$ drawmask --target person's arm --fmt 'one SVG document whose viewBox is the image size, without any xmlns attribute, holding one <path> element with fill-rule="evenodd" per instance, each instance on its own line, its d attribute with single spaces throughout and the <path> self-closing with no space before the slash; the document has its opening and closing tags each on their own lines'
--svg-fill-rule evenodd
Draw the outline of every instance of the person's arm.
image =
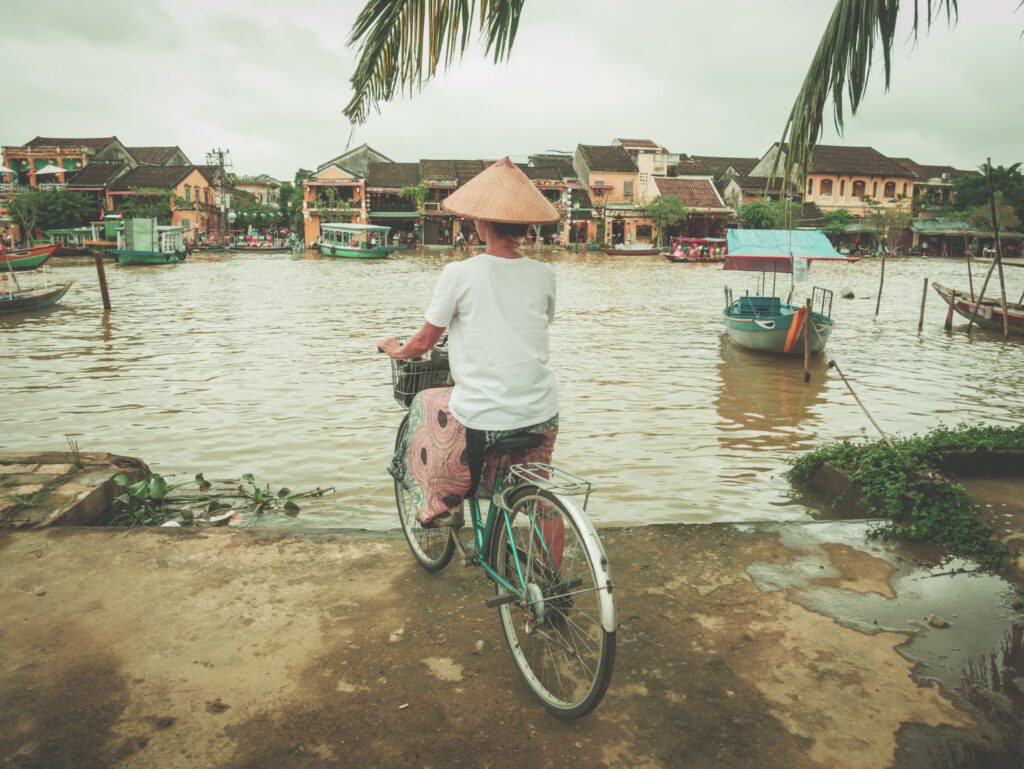
<svg viewBox="0 0 1024 769">
<path fill-rule="evenodd" d="M 438 341 L 446 328 L 436 326 L 426 321 L 421 329 L 414 334 L 404 345 L 400 345 L 396 338 L 388 338 L 378 343 L 378 349 L 387 354 L 392 358 L 409 359 L 418 357 L 429 351 Z"/>
</svg>

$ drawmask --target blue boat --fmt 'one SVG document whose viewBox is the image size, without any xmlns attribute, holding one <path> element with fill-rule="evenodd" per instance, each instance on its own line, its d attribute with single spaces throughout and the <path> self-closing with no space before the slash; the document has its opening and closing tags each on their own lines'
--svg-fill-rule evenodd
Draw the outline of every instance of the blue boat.
<svg viewBox="0 0 1024 769">
<path fill-rule="evenodd" d="M 810 306 L 791 304 L 792 284 L 786 302 L 776 295 L 776 277 L 780 274 L 805 274 L 811 261 L 858 261 L 853 257 L 844 257 L 836 252 L 826 236 L 818 230 L 727 230 L 728 251 L 723 269 L 761 272 L 755 295 L 748 294 L 734 298 L 731 287 L 725 289 L 725 306 L 723 313 L 727 334 L 734 343 L 745 348 L 779 354 L 804 354 L 805 345 L 804 336 L 809 335 L 810 353 L 823 351 L 835 325 L 831 315 L 833 292 L 816 286 L 812 289 Z"/>
</svg>

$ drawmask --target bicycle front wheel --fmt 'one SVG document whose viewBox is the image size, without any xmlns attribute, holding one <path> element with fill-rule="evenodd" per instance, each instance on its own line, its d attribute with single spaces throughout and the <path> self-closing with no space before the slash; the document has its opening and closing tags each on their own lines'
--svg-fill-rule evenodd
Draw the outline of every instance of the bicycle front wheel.
<svg viewBox="0 0 1024 769">
<path fill-rule="evenodd" d="M 550 713 L 563 718 L 576 718 L 591 712 L 602 700 L 611 677 L 615 653 L 615 630 L 617 621 L 607 560 L 591 524 L 579 507 L 537 487 L 524 486 L 512 494 L 507 514 L 497 520 L 491 548 L 491 566 L 512 586 L 516 597 L 498 605 L 501 626 L 523 682 Z M 504 586 L 496 582 L 498 594 L 507 592 Z"/>
<path fill-rule="evenodd" d="M 416 560 L 428 571 L 437 571 L 444 568 L 452 557 L 456 544 L 450 527 L 426 528 L 421 525 L 411 495 L 404 485 L 396 479 L 394 483 L 398 514 L 405 537 Z M 409 419 L 407 414 L 399 426 L 396 441 L 396 452 L 403 444 Z"/>
</svg>

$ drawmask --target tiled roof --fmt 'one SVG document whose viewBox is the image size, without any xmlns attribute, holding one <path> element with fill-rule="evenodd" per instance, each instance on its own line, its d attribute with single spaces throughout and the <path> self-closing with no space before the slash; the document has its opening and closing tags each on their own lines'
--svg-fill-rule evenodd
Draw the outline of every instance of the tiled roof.
<svg viewBox="0 0 1024 769">
<path fill-rule="evenodd" d="M 834 145 L 818 145 L 814 150 L 810 171 L 812 173 L 858 174 L 879 176 L 912 177 L 912 173 L 892 159 L 887 157 L 870 147 L 850 147 Z"/>
<path fill-rule="evenodd" d="M 559 155 L 530 155 L 530 165 L 537 168 L 544 167 L 555 167 L 558 172 L 558 176 L 554 178 L 569 179 L 576 178 L 576 172 L 572 164 L 572 158 Z"/>
<path fill-rule="evenodd" d="M 782 187 L 782 176 L 777 176 L 773 178 L 757 176 L 756 177 L 743 175 L 734 178 L 735 183 L 739 185 L 744 192 L 753 191 L 759 194 L 766 189 L 766 183 L 769 190 L 780 191 Z M 796 186 L 792 183 L 791 188 Z"/>
<path fill-rule="evenodd" d="M 419 166 L 420 179 L 425 182 L 435 180 L 442 180 L 449 181 L 458 179 L 452 160 L 429 160 L 420 159 Z"/>
<path fill-rule="evenodd" d="M 58 146 L 63 147 L 82 146 L 97 149 L 112 141 L 116 141 L 116 137 L 96 138 L 60 138 L 40 137 L 38 136 L 22 146 L 29 147 L 45 147 Z"/>
<path fill-rule="evenodd" d="M 660 195 L 679 198 L 687 207 L 696 208 L 721 208 L 725 205 L 709 179 L 670 178 L 656 177 L 654 179 Z"/>
<path fill-rule="evenodd" d="M 555 165 L 546 165 L 530 166 L 520 165 L 519 167 L 530 180 L 555 180 L 562 181 L 565 177 L 561 169 Z"/>
<path fill-rule="evenodd" d="M 196 165 L 198 166 L 191 166 L 200 172 L 210 185 L 215 185 L 217 174 L 221 171 L 221 166 L 217 165 Z"/>
<path fill-rule="evenodd" d="M 191 166 L 139 166 L 126 174 L 117 181 L 112 188 L 116 190 L 127 190 L 134 187 L 141 188 L 149 188 L 172 189 L 182 182 L 187 175 L 198 168 Z"/>
<path fill-rule="evenodd" d="M 493 163 L 493 161 L 475 160 L 453 160 L 452 162 L 455 169 L 456 178 L 460 186 L 466 183 L 484 170 Z"/>
<path fill-rule="evenodd" d="M 680 175 L 700 175 L 705 176 L 712 175 L 711 169 L 701 160 L 692 159 L 690 160 L 683 160 L 678 163 L 677 168 Z"/>
<path fill-rule="evenodd" d="M 579 149 L 591 172 L 635 172 L 636 168 L 630 156 L 622 146 L 616 145 L 584 145 L 580 144 Z"/>
<path fill-rule="evenodd" d="M 570 199 L 572 207 L 588 208 L 592 208 L 593 206 L 588 190 L 581 188 L 574 188 L 570 190 Z"/>
<path fill-rule="evenodd" d="M 75 174 L 67 178 L 67 187 L 105 187 L 128 167 L 124 162 L 111 163 L 99 162 L 94 161 L 85 166 Z"/>
<path fill-rule="evenodd" d="M 628 149 L 660 151 L 662 147 L 648 139 L 626 139 L 618 138 L 614 140 L 620 145 Z"/>
<path fill-rule="evenodd" d="M 721 174 L 730 167 L 733 168 L 741 174 L 748 174 L 759 163 L 759 158 L 724 157 L 712 156 L 692 156 L 694 160 L 701 160 L 713 174 Z"/>
<path fill-rule="evenodd" d="M 148 165 L 164 165 L 173 153 L 180 148 L 173 146 L 171 147 L 128 147 L 126 148 L 132 156 L 138 163 Z"/>
<path fill-rule="evenodd" d="M 389 163 L 377 162 L 369 164 L 366 186 L 373 188 L 400 189 L 409 186 L 416 186 L 419 182 L 418 163 Z"/>
</svg>

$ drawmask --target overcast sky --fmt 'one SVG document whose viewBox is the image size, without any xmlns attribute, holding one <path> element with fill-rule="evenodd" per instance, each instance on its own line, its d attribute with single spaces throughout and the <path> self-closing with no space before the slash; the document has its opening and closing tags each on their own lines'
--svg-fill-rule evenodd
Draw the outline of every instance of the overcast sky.
<svg viewBox="0 0 1024 769">
<path fill-rule="evenodd" d="M 214 148 L 228 148 L 235 172 L 291 180 L 297 168 L 312 168 L 365 142 L 393 160 L 514 157 L 552 150 L 573 151 L 577 144 L 609 144 L 615 138 L 649 138 L 680 154 L 760 157 L 779 135 L 834 3 L 825 0 L 528 0 L 510 62 L 494 66 L 475 42 L 454 69 L 413 96 L 400 97 L 352 131 L 341 110 L 350 98 L 355 52 L 345 42 L 362 2 L 349 0 L 4 0 L 0 14 L 4 63 L 4 107 L 0 112 L 0 144 L 19 145 L 38 135 L 56 137 L 116 136 L 127 146 L 178 145 L 195 164 Z M 963 0 L 954 30 L 943 19 L 913 45 L 904 33 L 897 39 L 891 88 L 885 94 L 880 67 L 864 105 L 840 139 L 829 125 L 822 142 L 872 147 L 887 155 L 974 169 L 989 155 L 997 166 L 1024 160 L 1024 97 L 1019 81 L 1024 52 L 1024 12 L 1016 12 L 1019 0 Z M 914 0 L 903 0 L 906 30 Z"/>
</svg>

